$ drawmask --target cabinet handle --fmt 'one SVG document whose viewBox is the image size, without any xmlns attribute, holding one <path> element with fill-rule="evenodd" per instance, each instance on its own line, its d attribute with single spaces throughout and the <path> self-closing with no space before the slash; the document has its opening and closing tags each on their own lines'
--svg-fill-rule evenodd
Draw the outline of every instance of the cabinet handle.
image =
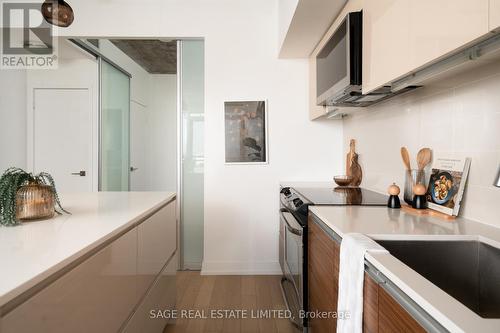
<svg viewBox="0 0 500 333">
<path fill-rule="evenodd" d="M 75 172 L 71 173 L 71 175 L 77 175 L 75 176 L 85 177 L 86 175 L 86 171 L 82 170 L 83 171 Z"/>
</svg>

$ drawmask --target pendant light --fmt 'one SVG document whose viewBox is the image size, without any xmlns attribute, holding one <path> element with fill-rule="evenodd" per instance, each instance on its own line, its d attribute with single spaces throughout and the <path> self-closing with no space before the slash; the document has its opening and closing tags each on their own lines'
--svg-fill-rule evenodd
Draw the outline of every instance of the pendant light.
<svg viewBox="0 0 500 333">
<path fill-rule="evenodd" d="M 45 0 L 41 8 L 42 14 L 44 18 L 48 23 L 61 27 L 67 27 L 71 25 L 74 19 L 74 15 L 73 11 L 71 7 L 68 3 L 63 0 Z"/>
</svg>

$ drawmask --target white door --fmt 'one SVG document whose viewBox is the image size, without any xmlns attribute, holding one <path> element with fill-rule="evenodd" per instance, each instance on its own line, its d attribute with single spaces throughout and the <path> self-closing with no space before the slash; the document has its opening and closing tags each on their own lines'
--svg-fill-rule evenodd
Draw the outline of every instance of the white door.
<svg viewBox="0 0 500 333">
<path fill-rule="evenodd" d="M 57 190 L 61 192 L 92 191 L 93 178 L 92 159 L 93 154 L 92 143 L 92 101 L 89 89 L 38 89 L 34 88 L 33 138 L 33 170 L 37 173 L 43 171 L 50 173 L 55 178 Z"/>
<path fill-rule="evenodd" d="M 147 108 L 144 106 L 134 101 L 131 101 L 130 126 L 130 163 L 131 167 L 130 182 L 130 187 L 131 191 L 149 191 L 149 179 L 150 175 L 146 173 L 147 163 L 147 154 L 146 150 L 148 147 L 148 129 Z"/>
</svg>

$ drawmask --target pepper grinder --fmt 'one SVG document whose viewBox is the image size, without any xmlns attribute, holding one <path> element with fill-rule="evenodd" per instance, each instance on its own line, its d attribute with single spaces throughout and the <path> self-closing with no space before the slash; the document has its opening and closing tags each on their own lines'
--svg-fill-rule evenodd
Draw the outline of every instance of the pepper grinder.
<svg viewBox="0 0 500 333">
<path fill-rule="evenodd" d="M 390 187 L 389 185 L 388 191 L 389 195 L 390 195 L 387 206 L 390 208 L 401 208 L 400 200 L 398 195 L 400 194 L 400 189 L 394 182 Z"/>
<path fill-rule="evenodd" d="M 426 197 L 425 195 L 426 191 L 426 187 L 422 184 L 417 184 L 413 187 L 414 197 L 412 203 L 412 207 L 416 209 L 423 209 L 427 208 L 426 205 Z"/>
</svg>

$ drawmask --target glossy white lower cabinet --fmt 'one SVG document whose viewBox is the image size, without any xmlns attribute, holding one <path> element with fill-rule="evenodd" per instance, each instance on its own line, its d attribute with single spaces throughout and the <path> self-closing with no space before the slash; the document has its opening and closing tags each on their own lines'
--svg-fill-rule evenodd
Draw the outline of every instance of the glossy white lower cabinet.
<svg viewBox="0 0 500 333">
<path fill-rule="evenodd" d="M 42 333 L 93 332 L 117 332 L 129 316 L 133 308 L 138 301 L 136 290 L 136 260 L 137 238 L 136 228 L 122 236 L 45 288 L 2 318 L 1 333 L 35 332 Z"/>
<path fill-rule="evenodd" d="M 170 310 L 175 309 L 176 291 L 177 253 L 170 260 L 167 266 L 161 272 L 155 283 L 141 303 L 128 323 L 122 333 L 162 333 L 169 320 L 163 315 L 168 315 Z"/>
<path fill-rule="evenodd" d="M 174 200 L 151 216 L 86 259 L 45 287 L 38 286 L 39 291 L 9 312 L 0 314 L 0 333 L 11 333 L 33 332 L 42 333 L 89 333 L 100 333 L 119 332 L 125 327 L 128 332 L 160 332 L 167 322 L 160 320 L 149 320 L 149 311 L 153 309 L 172 309 L 175 305 L 175 282 L 177 266 L 177 245 L 176 204 Z"/>
<path fill-rule="evenodd" d="M 142 297 L 156 277 L 176 250 L 176 239 L 177 235 L 176 218 L 176 206 L 174 201 L 162 209 L 152 216 L 146 221 L 138 226 L 138 270 L 137 274 L 138 280 L 138 294 Z"/>
</svg>

